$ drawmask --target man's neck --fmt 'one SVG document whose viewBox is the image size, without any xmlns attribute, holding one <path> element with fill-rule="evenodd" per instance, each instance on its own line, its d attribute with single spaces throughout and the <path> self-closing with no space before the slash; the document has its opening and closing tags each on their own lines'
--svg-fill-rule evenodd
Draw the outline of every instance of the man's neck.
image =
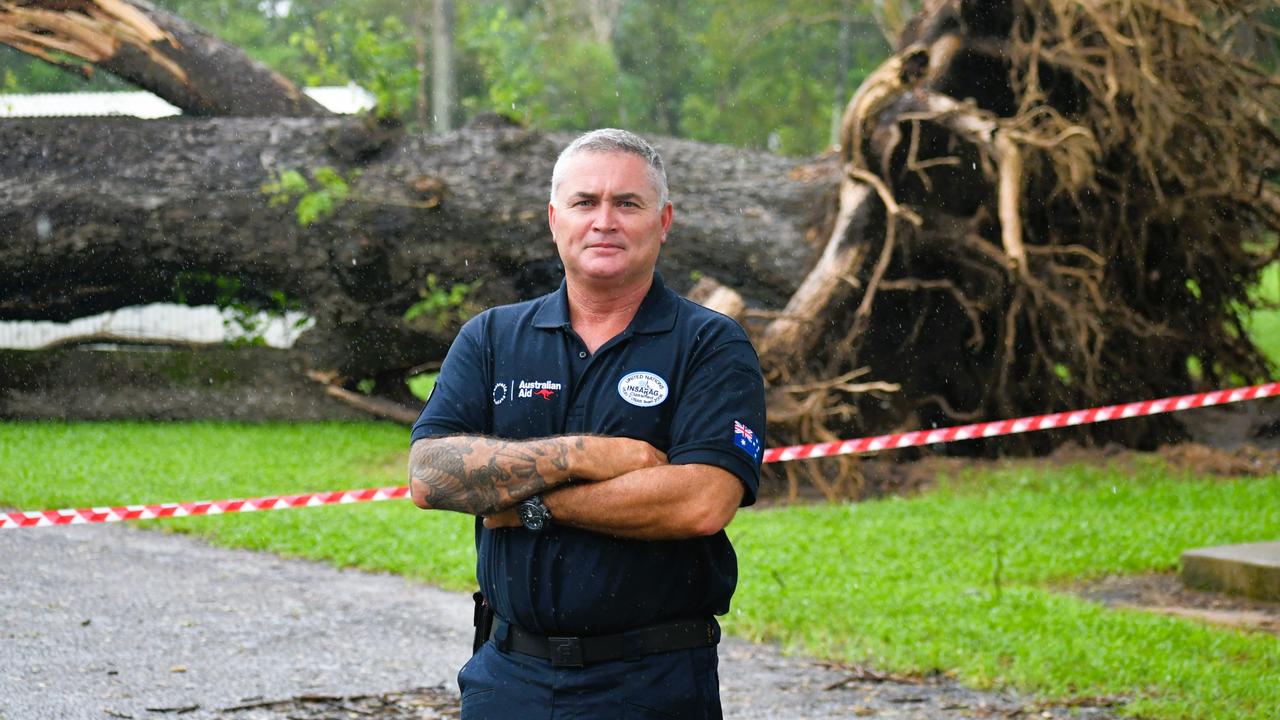
<svg viewBox="0 0 1280 720">
<path fill-rule="evenodd" d="M 581 287 L 576 283 L 570 282 L 566 286 L 570 321 L 574 330 L 587 346 L 589 352 L 594 353 L 598 348 L 623 331 L 631 322 L 652 285 L 652 276 L 648 276 L 640 283 L 621 288 L 600 289 L 589 286 Z"/>
</svg>

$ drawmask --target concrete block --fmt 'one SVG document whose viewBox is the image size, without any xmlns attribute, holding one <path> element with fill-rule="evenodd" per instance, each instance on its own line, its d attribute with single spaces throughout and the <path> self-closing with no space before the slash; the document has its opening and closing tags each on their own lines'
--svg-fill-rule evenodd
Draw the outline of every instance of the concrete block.
<svg viewBox="0 0 1280 720">
<path fill-rule="evenodd" d="M 1260 542 L 1245 544 L 1212 547 L 1185 551 L 1181 557 L 1183 583 L 1188 587 L 1201 590 L 1233 593 L 1261 600 L 1280 601 L 1280 542 Z"/>
</svg>

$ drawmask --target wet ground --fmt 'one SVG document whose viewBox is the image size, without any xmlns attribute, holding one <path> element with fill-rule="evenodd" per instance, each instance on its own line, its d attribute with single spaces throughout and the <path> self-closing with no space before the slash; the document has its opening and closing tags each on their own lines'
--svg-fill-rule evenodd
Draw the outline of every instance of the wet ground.
<svg viewBox="0 0 1280 720">
<path fill-rule="evenodd" d="M 0 540 L 0 719 L 13 720 L 125 718 L 139 720 L 160 718 L 250 720 L 382 718 L 420 720 L 457 717 L 455 674 L 469 650 L 470 598 L 392 576 L 336 569 L 324 564 L 212 547 L 194 538 L 112 524 L 3 531 Z M 804 657 L 785 657 L 777 648 L 730 639 L 721 648 L 721 685 L 726 717 L 740 719 L 815 719 L 861 717 L 930 720 L 988 717 L 1111 718 L 1107 700 L 1077 708 L 1043 707 L 1023 697 L 966 689 L 946 678 L 892 678 L 866 668 L 830 666 Z"/>
<path fill-rule="evenodd" d="M 336 569 L 319 563 L 211 547 L 195 539 L 116 524 L 0 531 L 0 720 L 107 718 L 208 720 L 430 719 L 458 717 L 455 675 L 470 647 L 471 599 L 394 576 Z M 1086 699 L 1074 707 L 1045 706 L 1025 697 L 966 689 L 946 677 L 917 678 L 885 676 L 872 668 L 840 667 L 782 654 L 777 648 L 730 639 L 721 646 L 721 685 L 726 718 L 771 720 L 867 717 L 889 720 L 949 720 L 963 718 L 1113 718 L 1116 698 Z M 1174 574 L 1105 579 L 1061 589 L 1101 603 L 1167 613 L 1254 631 L 1280 634 L 1280 605 L 1182 589 Z M 1215 440 L 1264 436 L 1275 428 L 1275 400 L 1269 415 L 1252 407 L 1202 417 L 1204 442 L 1166 448 L 1160 453 L 1173 470 L 1234 476 L 1280 472 L 1280 452 L 1273 441 L 1251 445 Z M 914 463 L 865 462 L 868 495 L 909 494 L 928 488 L 939 475 L 998 461 L 937 457 Z M 1134 454 L 1116 448 L 1064 448 L 1052 457 L 1019 462 L 1120 464 L 1136 462 Z"/>
<path fill-rule="evenodd" d="M 1268 602 L 1220 593 L 1198 591 L 1184 587 L 1178 575 L 1169 573 L 1132 576 L 1107 577 L 1067 589 L 1083 598 L 1113 607 L 1125 607 L 1192 619 L 1209 623 L 1280 636 L 1280 602 Z"/>
</svg>

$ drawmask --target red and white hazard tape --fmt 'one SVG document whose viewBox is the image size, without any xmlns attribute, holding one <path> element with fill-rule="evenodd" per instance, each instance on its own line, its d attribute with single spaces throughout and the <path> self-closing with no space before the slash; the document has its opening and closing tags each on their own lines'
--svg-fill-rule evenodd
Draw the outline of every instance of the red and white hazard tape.
<svg viewBox="0 0 1280 720">
<path fill-rule="evenodd" d="M 896 449 L 979 438 L 985 438 L 1160 414 L 1280 395 L 1280 382 L 1261 385 L 1081 410 L 1007 420 L 830 442 L 769 449 L 764 452 L 763 462 L 767 463 Z"/>
<path fill-rule="evenodd" d="M 114 507 L 0 513 L 0 529 L 78 524 L 116 522 L 127 520 L 209 515 L 369 502 L 405 498 L 408 494 L 408 487 L 403 486 L 282 496 L 271 496 L 258 498 Z"/>
<path fill-rule="evenodd" d="M 762 460 L 767 463 L 896 449 L 979 438 L 985 438 L 1133 418 L 1270 397 L 1280 395 L 1280 382 L 1262 385 L 1015 419 L 822 443 L 767 449 Z M 111 522 L 138 519 L 196 516 L 390 500 L 408 497 L 408 487 L 392 487 L 244 499 L 115 507 L 0 513 L 0 529 Z"/>
</svg>

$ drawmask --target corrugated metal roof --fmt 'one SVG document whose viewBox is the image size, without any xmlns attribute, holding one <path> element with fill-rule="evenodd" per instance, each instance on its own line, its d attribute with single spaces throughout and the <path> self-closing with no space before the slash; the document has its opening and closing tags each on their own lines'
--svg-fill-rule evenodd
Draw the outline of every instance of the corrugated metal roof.
<svg viewBox="0 0 1280 720">
<path fill-rule="evenodd" d="M 353 114 L 373 108 L 377 102 L 374 95 L 360 86 L 353 83 L 343 86 L 321 86 L 304 88 L 303 92 L 331 111 L 340 114 Z"/>
<path fill-rule="evenodd" d="M 0 94 L 0 118 L 43 117 L 92 117 L 127 116 L 147 119 L 180 115 L 180 110 L 152 93 L 144 91 L 119 92 L 44 93 L 26 94 Z M 376 101 L 373 95 L 358 85 L 351 84 L 346 86 L 325 86 L 304 88 L 303 92 L 331 111 L 340 114 L 353 114 L 373 107 Z"/>
</svg>

